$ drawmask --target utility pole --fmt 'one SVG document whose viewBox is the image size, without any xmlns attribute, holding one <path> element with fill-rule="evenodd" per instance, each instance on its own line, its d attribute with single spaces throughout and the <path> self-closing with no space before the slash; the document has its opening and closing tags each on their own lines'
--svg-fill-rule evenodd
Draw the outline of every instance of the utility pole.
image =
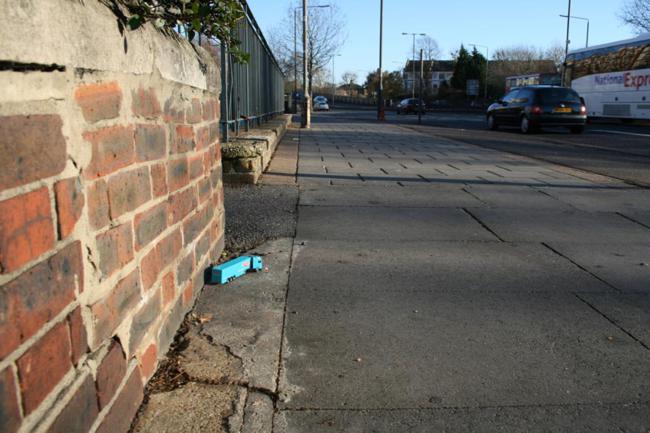
<svg viewBox="0 0 650 433">
<path fill-rule="evenodd" d="M 426 34 L 424 33 L 413 33 L 403 32 L 402 35 L 411 35 L 413 39 L 413 44 L 412 59 L 413 63 L 412 68 L 412 98 L 415 98 L 415 89 L 416 73 L 415 66 L 416 68 L 415 61 L 415 37 L 418 36 L 426 36 Z"/>
<path fill-rule="evenodd" d="M 566 35 L 565 56 L 564 60 L 563 65 L 562 84 L 566 86 L 567 83 L 565 81 L 567 61 L 568 54 L 570 41 L 570 28 L 571 6 L 571 0 L 568 0 L 567 24 Z"/>
<path fill-rule="evenodd" d="M 311 124 L 311 118 L 310 120 L 311 112 L 308 79 L 308 60 L 309 56 L 308 37 L 308 0 L 303 0 L 303 75 L 303 84 L 304 88 L 303 93 L 303 112 L 301 118 L 301 128 L 310 128 Z"/>
<path fill-rule="evenodd" d="M 294 93 L 292 97 L 292 101 L 293 113 L 297 113 L 297 104 L 296 97 L 297 99 L 298 81 L 298 71 L 297 48 L 297 10 L 300 8 L 295 8 L 294 11 Z"/>
<path fill-rule="evenodd" d="M 423 79 L 424 75 L 423 56 L 423 48 L 420 51 L 420 68 L 419 87 L 418 120 L 418 124 L 422 123 L 423 100 Z"/>
<path fill-rule="evenodd" d="M 580 20 L 585 21 L 587 22 L 586 29 L 586 43 L 585 47 L 588 48 L 589 46 L 589 41 L 590 25 L 590 21 L 588 18 L 575 16 L 570 16 L 571 19 L 576 19 Z M 558 15 L 563 18 L 567 18 L 569 16 L 565 15 Z"/>
<path fill-rule="evenodd" d="M 383 59 L 383 0 L 380 0 L 380 25 L 379 56 L 379 73 L 378 80 L 379 78 L 378 95 L 378 121 L 385 121 L 384 103 L 383 86 L 383 67 L 382 63 Z"/>
</svg>

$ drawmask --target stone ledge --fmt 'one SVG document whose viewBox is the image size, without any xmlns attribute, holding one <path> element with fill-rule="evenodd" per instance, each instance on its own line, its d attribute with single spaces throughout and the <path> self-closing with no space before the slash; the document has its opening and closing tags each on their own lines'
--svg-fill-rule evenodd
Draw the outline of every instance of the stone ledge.
<svg viewBox="0 0 650 433">
<path fill-rule="evenodd" d="M 256 184 L 262 173 L 266 170 L 277 147 L 286 132 L 287 128 L 291 121 L 291 116 L 283 114 L 268 122 L 261 128 L 252 130 L 241 135 L 222 145 L 223 181 L 227 184 Z"/>
</svg>

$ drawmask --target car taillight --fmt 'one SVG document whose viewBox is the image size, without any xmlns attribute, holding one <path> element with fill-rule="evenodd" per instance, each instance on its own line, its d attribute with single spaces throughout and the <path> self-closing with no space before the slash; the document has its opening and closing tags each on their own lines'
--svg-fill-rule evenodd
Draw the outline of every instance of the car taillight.
<svg viewBox="0 0 650 433">
<path fill-rule="evenodd" d="M 581 114 L 585 114 L 587 113 L 587 109 L 585 105 L 581 105 L 580 112 Z"/>
<path fill-rule="evenodd" d="M 531 108 L 531 113 L 534 114 L 538 115 L 543 113 L 543 111 L 541 107 L 536 105 Z"/>
</svg>

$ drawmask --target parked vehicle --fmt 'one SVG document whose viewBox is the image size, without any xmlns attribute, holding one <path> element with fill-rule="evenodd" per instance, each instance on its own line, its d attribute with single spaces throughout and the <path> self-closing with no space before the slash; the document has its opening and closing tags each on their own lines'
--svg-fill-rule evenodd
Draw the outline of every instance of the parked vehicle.
<svg viewBox="0 0 650 433">
<path fill-rule="evenodd" d="M 494 130 L 501 126 L 518 126 L 522 133 L 530 133 L 546 126 L 555 126 L 566 127 L 573 133 L 578 134 L 584 131 L 587 118 L 587 110 L 581 97 L 573 89 L 557 86 L 541 86 L 524 87 L 510 91 L 506 96 L 489 107 L 486 114 L 487 125 L 489 129 Z"/>
<path fill-rule="evenodd" d="M 330 109 L 329 105 L 327 101 L 319 100 L 318 101 L 314 101 L 313 108 L 314 111 L 329 111 Z"/>
<path fill-rule="evenodd" d="M 313 99 L 314 104 L 318 102 L 321 102 L 328 103 L 328 99 L 324 96 L 322 96 L 318 95 L 320 96 L 315 96 Z"/>
<path fill-rule="evenodd" d="M 420 112 L 424 114 L 425 110 L 424 105 L 419 99 L 415 98 L 408 98 L 403 100 L 397 105 L 396 110 L 397 114 L 409 114 L 413 113 L 416 114 Z"/>
</svg>

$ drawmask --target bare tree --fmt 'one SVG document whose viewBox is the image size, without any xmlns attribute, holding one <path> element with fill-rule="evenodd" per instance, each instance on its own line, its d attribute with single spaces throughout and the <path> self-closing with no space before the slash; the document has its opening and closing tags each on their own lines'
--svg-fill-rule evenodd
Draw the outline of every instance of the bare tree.
<svg viewBox="0 0 650 433">
<path fill-rule="evenodd" d="M 352 85 L 356 83 L 358 76 L 355 72 L 346 71 L 342 76 L 342 78 L 343 82 L 347 85 L 348 89 L 348 96 L 352 96 Z"/>
<path fill-rule="evenodd" d="M 417 53 L 421 48 L 423 51 L 423 58 L 428 61 L 437 59 L 440 55 L 440 51 L 439 46 L 436 40 L 429 36 L 423 36 L 418 39 L 416 43 Z"/>
<path fill-rule="evenodd" d="M 639 33 L 650 32 L 650 0 L 627 0 L 622 7 L 619 17 L 624 23 L 633 27 Z"/>
<path fill-rule="evenodd" d="M 308 42 L 310 55 L 308 61 L 308 75 L 311 94 L 312 81 L 315 77 L 323 74 L 332 58 L 344 44 L 346 38 L 345 21 L 340 9 L 334 1 L 329 1 L 330 7 L 326 8 L 309 8 L 309 35 Z M 294 22 L 297 4 L 289 7 L 286 16 L 281 23 L 270 31 L 268 40 L 278 61 L 289 81 L 299 80 L 302 68 L 302 45 L 300 38 L 302 31 L 302 15 L 298 14 L 296 23 L 298 37 L 296 54 L 294 58 Z M 294 71 L 296 63 L 299 68 L 297 78 Z"/>
<path fill-rule="evenodd" d="M 533 46 L 519 45 L 521 46 L 516 46 L 504 48 L 500 48 L 495 51 L 493 55 L 493 60 L 528 62 L 544 59 L 543 51 Z"/>
<path fill-rule="evenodd" d="M 560 42 L 554 43 L 544 51 L 544 55 L 545 59 L 552 60 L 559 71 L 564 62 L 565 52 L 565 48 Z"/>
</svg>

